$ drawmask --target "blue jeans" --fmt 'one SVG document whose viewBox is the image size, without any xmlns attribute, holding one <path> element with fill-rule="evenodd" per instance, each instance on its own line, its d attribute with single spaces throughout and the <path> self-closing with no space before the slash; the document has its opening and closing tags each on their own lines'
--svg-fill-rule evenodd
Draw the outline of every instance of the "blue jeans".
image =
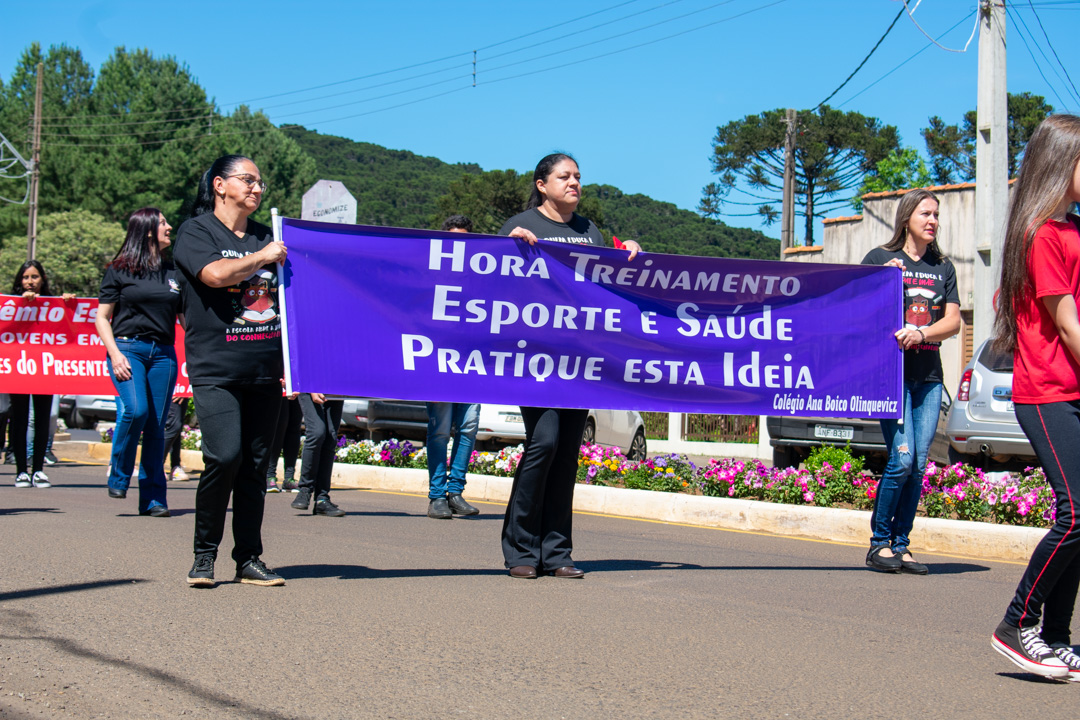
<svg viewBox="0 0 1080 720">
<path fill-rule="evenodd" d="M 427 403 L 428 425 L 426 446 L 429 475 L 429 498 L 434 499 L 462 493 L 478 426 L 480 404 L 438 402 L 440 403 Z M 447 482 L 447 452 L 452 426 L 456 426 L 458 431 L 450 461 L 450 478 Z"/>
<path fill-rule="evenodd" d="M 177 375 L 177 363 L 174 348 L 143 340 L 116 338 L 116 344 L 131 366 L 131 378 L 123 382 L 116 380 L 111 359 L 107 363 L 117 394 L 117 419 L 114 435 L 108 484 L 111 489 L 127 491 L 129 485 L 141 436 L 143 442 L 139 474 L 139 512 L 146 512 L 153 505 L 166 505 L 166 480 L 163 467 L 164 457 L 164 430 Z"/>
<path fill-rule="evenodd" d="M 927 460 L 927 454 L 934 437 L 940 412 L 942 384 L 935 382 L 910 383 L 905 381 L 903 385 L 903 420 L 880 420 L 888 454 L 887 464 L 878 488 L 871 520 L 871 548 L 890 546 L 895 554 L 904 554 L 908 551 L 909 539 L 922 489 L 922 478 Z"/>
</svg>

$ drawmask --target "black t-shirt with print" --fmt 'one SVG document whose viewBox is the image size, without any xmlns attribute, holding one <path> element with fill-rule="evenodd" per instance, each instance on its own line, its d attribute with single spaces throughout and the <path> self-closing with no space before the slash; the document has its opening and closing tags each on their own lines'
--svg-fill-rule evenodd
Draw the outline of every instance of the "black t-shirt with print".
<svg viewBox="0 0 1080 720">
<path fill-rule="evenodd" d="M 903 328 L 925 328 L 944 317 L 946 303 L 959 303 L 955 268 L 949 260 L 936 257 L 931 250 L 918 261 L 913 260 L 903 250 L 891 251 L 879 247 L 870 251 L 863 260 L 861 264 L 874 265 L 883 265 L 894 258 L 903 261 L 904 307 Z M 908 382 L 943 382 L 943 374 L 940 356 L 940 343 L 926 342 L 915 346 L 904 353 L 904 379 Z"/>
<path fill-rule="evenodd" d="M 605 244 L 602 234 L 593 222 L 575 213 L 572 217 L 570 223 L 562 223 L 550 219 L 534 208 L 515 215 L 505 222 L 499 232 L 500 235 L 506 235 L 516 227 L 522 227 L 534 233 L 539 239 L 558 242 L 604 246 Z"/>
<path fill-rule="evenodd" d="M 111 323 L 112 331 L 115 337 L 135 337 L 171 347 L 175 342 L 175 327 L 180 298 L 180 289 L 175 277 L 175 270 L 172 265 L 164 262 L 160 268 L 141 277 L 136 276 L 125 270 L 119 270 L 109 265 L 100 284 L 99 302 L 113 304 L 114 308 Z"/>
<path fill-rule="evenodd" d="M 193 385 L 223 385 L 241 383 L 278 382 L 283 374 L 283 367 L 276 265 L 266 265 L 237 285 L 215 289 L 199 281 L 198 273 L 209 264 L 221 259 L 240 258 L 260 250 L 273 240 L 271 228 L 249 220 L 245 236 L 239 238 L 211 212 L 185 221 L 178 231 L 173 253 L 181 289 L 182 310 L 185 316 L 185 344 L 188 374 Z"/>
</svg>

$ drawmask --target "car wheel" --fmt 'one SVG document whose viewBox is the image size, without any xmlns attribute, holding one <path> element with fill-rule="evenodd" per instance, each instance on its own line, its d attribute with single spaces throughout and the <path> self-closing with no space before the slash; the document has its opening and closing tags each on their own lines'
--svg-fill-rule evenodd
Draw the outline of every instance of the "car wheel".
<svg viewBox="0 0 1080 720">
<path fill-rule="evenodd" d="M 592 419 L 588 419 L 586 423 L 582 438 L 582 444 L 595 444 L 595 425 Z"/>
<path fill-rule="evenodd" d="M 647 453 L 647 444 L 643 429 L 639 428 L 635 434 L 627 453 L 627 459 L 634 461 L 641 461 L 646 459 Z"/>
<path fill-rule="evenodd" d="M 982 463 L 982 455 L 972 455 L 960 452 L 956 450 L 950 445 L 948 448 L 948 456 L 949 464 L 953 465 L 958 463 L 970 465 L 973 467 L 981 467 Z"/>
<path fill-rule="evenodd" d="M 96 423 L 94 418 L 85 416 L 80 413 L 77 408 L 72 408 L 67 424 L 73 428 L 86 430 L 94 428 Z"/>
<path fill-rule="evenodd" d="M 773 448 L 773 467 L 780 469 L 794 467 L 798 462 L 794 460 L 792 448 L 785 446 L 778 446 Z"/>
</svg>

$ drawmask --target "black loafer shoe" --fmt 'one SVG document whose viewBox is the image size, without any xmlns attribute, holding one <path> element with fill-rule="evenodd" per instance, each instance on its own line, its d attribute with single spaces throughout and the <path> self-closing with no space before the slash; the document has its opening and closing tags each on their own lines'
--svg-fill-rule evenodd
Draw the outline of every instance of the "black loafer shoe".
<svg viewBox="0 0 1080 720">
<path fill-rule="evenodd" d="M 550 572 L 550 575 L 557 578 L 583 578 L 585 572 L 573 566 L 565 566 L 556 569 Z"/>
<path fill-rule="evenodd" d="M 452 512 L 449 506 L 446 498 L 436 498 L 430 500 L 427 512 L 427 517 L 435 519 L 452 519 Z"/>
<path fill-rule="evenodd" d="M 889 546 L 880 546 L 875 548 L 871 548 L 866 557 L 866 565 L 878 571 L 882 572 L 895 573 L 900 571 L 901 567 L 901 560 L 898 556 L 884 557 L 879 554 Z"/>
<path fill-rule="evenodd" d="M 535 579 L 537 576 L 536 568 L 529 566 L 516 566 L 509 569 L 509 573 L 511 577 L 521 579 Z"/>
<path fill-rule="evenodd" d="M 479 514 L 479 509 L 471 505 L 463 499 L 462 494 L 452 494 L 447 497 L 447 502 L 453 514 L 465 516 L 469 516 Z"/>
<path fill-rule="evenodd" d="M 126 490 L 118 490 L 110 487 L 108 490 L 108 494 L 109 498 L 122 499 L 126 498 Z"/>
<path fill-rule="evenodd" d="M 928 567 L 924 564 L 914 561 L 914 559 L 907 561 L 903 560 L 903 556 L 897 556 L 900 558 L 901 562 L 900 572 L 906 574 L 927 575 L 929 571 Z"/>
</svg>

